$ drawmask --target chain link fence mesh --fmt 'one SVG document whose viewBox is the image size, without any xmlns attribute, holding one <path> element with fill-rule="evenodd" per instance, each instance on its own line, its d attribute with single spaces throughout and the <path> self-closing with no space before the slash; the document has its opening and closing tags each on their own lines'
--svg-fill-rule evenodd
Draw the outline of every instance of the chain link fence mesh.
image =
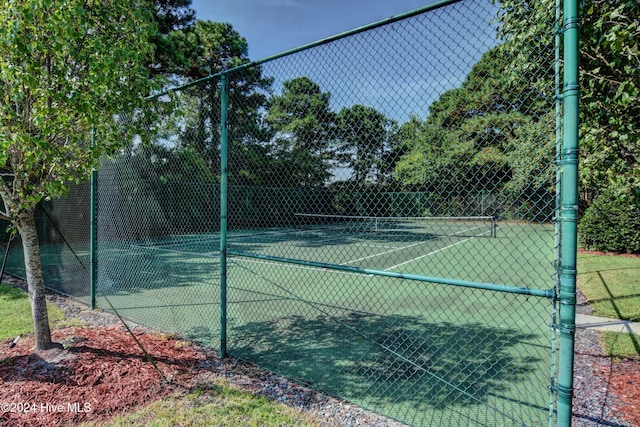
<svg viewBox="0 0 640 427">
<path fill-rule="evenodd" d="M 500 30 L 502 9 L 491 1 L 473 0 L 441 4 L 431 9 L 221 74 L 156 99 L 149 134 L 133 140 L 128 148 L 101 166 L 96 182 L 96 304 L 134 321 L 217 347 L 223 334 L 230 354 L 412 425 L 534 425 L 554 422 L 554 395 L 549 390 L 555 376 L 554 289 L 558 237 L 555 224 L 557 178 L 555 164 L 558 123 L 555 71 L 554 20 L 550 19 L 543 35 L 533 34 L 516 48 Z M 85 301 L 89 293 L 89 187 L 82 185 L 64 200 L 43 204 L 43 243 L 59 246 L 45 275 L 48 285 Z M 226 317 L 221 318 L 221 286 L 226 286 Z M 221 156 L 227 156 L 229 167 L 221 171 Z M 226 111 L 226 141 L 220 131 Z"/>
<path fill-rule="evenodd" d="M 553 46 L 534 46 L 542 66 L 514 74 L 511 59 L 496 37 L 498 8 L 485 2 L 465 1 L 262 63 L 259 70 L 272 81 L 261 123 L 269 138 L 251 138 L 233 126 L 235 108 L 245 97 L 229 90 L 229 258 L 228 345 L 232 354 L 413 425 L 531 425 L 547 422 L 550 415 L 549 379 L 552 362 L 552 300 L 473 289 L 472 283 L 499 284 L 521 288 L 548 289 L 553 288 L 555 184 L 555 88 L 553 82 Z M 227 75 L 231 82 L 249 80 L 255 68 Z M 444 284 L 449 279 L 463 282 L 461 287 Z"/>
<path fill-rule="evenodd" d="M 88 183 L 71 185 L 66 197 L 42 202 L 36 210 L 36 221 L 40 246 L 42 270 L 46 285 L 50 288 L 88 304 L 90 303 L 89 276 L 90 254 L 90 187 Z M 24 279 L 26 278 L 21 240 L 18 234 L 12 233 L 8 222 L 0 221 L 1 232 L 0 241 L 5 249 L 9 247 L 5 259 L 5 272 Z"/>
</svg>

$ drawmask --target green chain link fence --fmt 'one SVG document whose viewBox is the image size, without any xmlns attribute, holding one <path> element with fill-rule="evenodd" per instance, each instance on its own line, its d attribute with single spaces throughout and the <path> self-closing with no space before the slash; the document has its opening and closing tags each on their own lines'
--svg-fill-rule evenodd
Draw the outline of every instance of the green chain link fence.
<svg viewBox="0 0 640 427">
<path fill-rule="evenodd" d="M 36 209 L 36 220 L 40 245 L 42 268 L 47 287 L 54 289 L 58 292 L 75 298 L 85 303 L 90 304 L 89 275 L 90 256 L 89 247 L 90 225 L 90 209 L 91 201 L 89 183 L 70 186 L 68 194 L 63 198 L 44 202 Z M 5 272 L 24 278 L 25 274 L 21 240 L 17 234 L 13 235 L 8 228 L 8 223 L 0 220 L 0 241 L 8 254 L 5 258 Z"/>
<path fill-rule="evenodd" d="M 124 152 L 103 164 L 91 184 L 75 187 L 66 199 L 44 203 L 41 216 L 45 273 L 48 286 L 143 324 L 182 335 L 268 369 L 412 425 L 568 425 L 570 419 L 573 311 L 575 303 L 575 227 L 571 199 L 561 199 L 560 183 L 571 191 L 575 149 L 562 145 L 561 100 L 577 96 L 570 80 L 561 95 L 558 37 L 576 30 L 573 18 L 562 24 L 560 11 L 549 11 L 544 33 L 513 41 L 502 31 L 504 10 L 489 0 L 445 1 L 261 61 L 241 66 L 156 97 L 148 135 L 140 135 Z M 564 49 L 575 49 L 578 41 L 570 39 Z M 15 256 L 11 268 L 18 272 L 20 263 Z M 576 64 L 566 63 L 569 79 Z"/>
</svg>

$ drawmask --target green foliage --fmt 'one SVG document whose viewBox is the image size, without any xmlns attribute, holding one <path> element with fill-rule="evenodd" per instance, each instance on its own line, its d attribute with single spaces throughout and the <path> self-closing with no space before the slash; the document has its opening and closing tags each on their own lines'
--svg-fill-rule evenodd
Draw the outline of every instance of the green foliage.
<svg viewBox="0 0 640 427">
<path fill-rule="evenodd" d="M 579 171 L 580 201 L 582 209 L 588 207 L 608 185 L 611 176 L 622 176 L 635 173 L 640 155 L 640 130 L 637 125 L 640 121 L 640 20 L 640 2 L 623 0 L 585 0 L 581 3 L 580 88 L 580 167 Z M 537 55 L 552 55 L 553 35 L 548 30 L 555 19 L 555 1 L 545 0 L 524 3 L 518 0 L 502 0 L 501 29 L 500 34 L 510 46 L 514 60 L 514 69 L 523 74 L 535 63 L 530 59 Z M 543 43 L 548 49 L 537 52 L 531 49 L 531 40 Z M 547 69 L 547 82 L 552 83 L 553 70 Z M 541 80 L 535 85 L 542 88 L 545 83 Z"/>
<path fill-rule="evenodd" d="M 395 175 L 403 184 L 444 194 L 468 190 L 470 196 L 481 194 L 500 194 L 502 207 L 492 214 L 547 222 L 552 214 L 554 179 L 554 167 L 550 160 L 555 152 L 554 135 L 554 111 L 552 99 L 553 87 L 544 87 L 537 83 L 538 76 L 514 71 L 511 45 L 506 43 L 488 51 L 473 68 L 460 88 L 447 91 L 431 105 L 429 117 L 423 122 L 415 117 L 401 126 L 399 132 L 406 151 L 395 166 Z"/>
<path fill-rule="evenodd" d="M 233 29 L 232 24 L 198 20 L 193 26 L 183 30 L 176 30 L 170 34 L 174 47 L 182 56 L 182 63 L 174 71 L 182 76 L 192 79 L 199 79 L 242 64 L 248 62 L 248 45 L 246 39 Z"/>
<path fill-rule="evenodd" d="M 548 161 L 555 153 L 553 99 L 555 95 L 555 36 L 549 29 L 555 25 L 555 3 L 549 0 L 534 2 L 503 0 L 498 18 L 499 34 L 504 43 L 486 53 L 474 67 L 461 87 L 445 93 L 430 107 L 430 115 L 422 125 L 414 119 L 401 126 L 406 152 L 395 168 L 396 177 L 407 185 L 431 188 L 437 183 L 441 188 L 465 182 L 465 176 L 477 176 L 472 184 L 492 193 L 501 188 L 503 215 L 525 217 L 538 220 L 551 219 L 555 183 L 554 165 Z M 581 205 L 584 209 L 608 186 L 611 178 L 637 175 L 640 148 L 638 125 L 640 118 L 640 20 L 640 3 L 632 1 L 585 0 L 582 7 L 581 88 L 581 120 L 580 185 Z M 631 190 L 637 202 L 639 193 L 637 187 Z"/>
<path fill-rule="evenodd" d="M 142 0 L 134 3 L 122 0 L 110 0 L 106 2 L 45 2 L 33 0 L 13 0 L 0 11 L 0 153 L 0 166 L 6 178 L 0 187 L 8 218 L 15 219 L 18 211 L 31 208 L 45 197 L 57 197 L 65 192 L 67 182 L 84 179 L 100 157 L 121 147 L 128 141 L 121 131 L 130 128 L 117 119 L 124 112 L 131 112 L 152 87 L 144 65 L 153 49 L 148 40 L 155 30 L 150 18 L 150 11 Z M 89 149 L 91 128 L 96 129 L 97 137 L 93 148 Z"/>
<path fill-rule="evenodd" d="M 261 66 L 248 68 L 245 72 L 232 73 L 228 78 L 228 121 L 229 159 L 236 164 L 244 164 L 239 173 L 249 183 L 259 183 L 260 178 L 249 172 L 254 153 L 257 159 L 263 154 L 255 142 L 271 138 L 261 122 L 259 111 L 266 103 L 265 93 L 270 89 L 271 80 L 262 77 Z M 247 41 L 230 24 L 205 21 L 197 21 L 193 27 L 172 32 L 171 36 L 177 50 L 183 55 L 184 63 L 173 71 L 182 79 L 190 80 L 202 78 L 249 62 Z M 179 148 L 190 149 L 202 157 L 213 173 L 219 174 L 220 140 L 219 128 L 220 114 L 220 91 L 214 86 L 219 84 L 219 80 L 213 80 L 175 95 L 175 114 L 180 115 L 170 121 L 174 128 L 167 129 L 167 134 L 173 132 L 179 134 Z"/>
<path fill-rule="evenodd" d="M 582 9 L 581 72 L 581 162 L 580 183 L 585 203 L 591 203 L 609 184 L 609 177 L 613 175 L 626 175 L 638 169 L 640 155 L 640 71 L 640 2 L 620 0 L 613 1 L 591 0 L 585 2 Z"/>
<path fill-rule="evenodd" d="M 410 138 L 403 141 L 409 151 L 396 163 L 395 176 L 404 184 L 429 187 L 438 186 L 451 186 L 455 180 L 463 175 L 462 164 L 466 158 L 468 158 L 473 147 L 472 143 L 461 141 L 456 134 L 439 127 L 421 123 L 415 118 L 401 127 L 401 132 L 406 135 L 413 132 Z M 457 170 L 460 175 L 453 177 Z"/>
<path fill-rule="evenodd" d="M 0 196 L 4 204 L 0 219 L 8 220 L 21 234 L 25 255 L 25 269 L 29 290 L 36 335 L 36 349 L 47 349 L 51 344 L 51 340 L 34 213 L 36 205 L 43 199 L 59 197 L 67 191 L 69 182 L 86 179 L 100 158 L 126 147 L 144 121 L 144 117 L 136 111 L 154 86 L 146 68 L 154 47 L 149 41 L 157 29 L 151 18 L 151 6 L 144 0 L 67 1 L 59 2 L 36 0 L 9 0 L 0 11 L 0 153 L 4 153 L 0 158 Z"/>
<path fill-rule="evenodd" d="M 344 164 L 353 170 L 353 177 L 355 181 L 361 183 L 370 178 L 375 182 L 381 182 L 385 170 L 384 159 L 391 127 L 394 123 L 372 107 L 357 104 L 351 107 L 345 107 L 337 115 L 337 130 L 339 141 L 339 150 L 341 151 Z"/>
<path fill-rule="evenodd" d="M 291 168 L 291 172 L 281 177 L 284 181 L 301 186 L 318 186 L 323 184 L 330 175 L 329 170 L 330 165 L 327 160 L 330 154 L 335 125 L 335 114 L 329 108 L 330 93 L 322 92 L 320 86 L 307 77 L 301 77 L 283 82 L 282 94 L 271 97 L 268 102 L 268 112 L 266 121 L 276 133 L 274 152 L 277 158 L 284 162 L 285 168 Z M 283 178 L 287 176 L 291 176 L 290 180 Z"/>
<path fill-rule="evenodd" d="M 178 48 L 172 35 L 176 31 L 186 31 L 194 25 L 195 11 L 190 8 L 191 0 L 153 0 L 152 19 L 157 25 L 157 31 L 151 38 L 151 42 L 155 45 L 154 54 L 152 60 L 148 66 L 149 71 L 152 76 L 161 74 L 167 76 L 174 74 L 181 74 L 181 69 L 187 65 L 185 56 Z"/>
<path fill-rule="evenodd" d="M 604 190 L 601 194 L 585 212 L 579 224 L 579 242 L 586 249 L 608 252 L 625 253 L 640 253 L 640 209 L 632 203 L 628 187 L 617 185 Z"/>
<path fill-rule="evenodd" d="M 331 135 L 330 131 L 336 118 L 329 108 L 330 93 L 323 93 L 319 85 L 307 77 L 300 77 L 284 82 L 281 96 L 275 96 L 269 100 L 269 112 L 267 120 L 276 130 L 282 133 L 289 133 L 295 135 L 294 145 L 300 148 L 316 152 L 324 149 L 328 146 Z"/>
</svg>

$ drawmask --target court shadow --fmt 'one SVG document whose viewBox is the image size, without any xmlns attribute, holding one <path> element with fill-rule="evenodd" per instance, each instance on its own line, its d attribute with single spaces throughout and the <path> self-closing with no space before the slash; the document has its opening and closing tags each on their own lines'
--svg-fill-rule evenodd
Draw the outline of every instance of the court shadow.
<svg viewBox="0 0 640 427">
<path fill-rule="evenodd" d="M 521 396 L 511 393 L 513 384 L 522 383 L 515 388 L 541 389 L 541 395 L 548 395 L 542 386 L 528 384 L 532 380 L 546 379 L 540 369 L 545 359 L 541 352 L 548 354 L 549 349 L 530 349 L 537 336 L 510 329 L 493 328 L 480 324 L 429 323 L 424 318 L 408 316 L 384 316 L 351 312 L 339 318 L 321 316 L 313 318 L 294 316 L 263 322 L 248 323 L 231 329 L 229 348 L 232 355 L 325 391 L 367 406 L 390 409 L 391 413 L 405 411 L 443 410 L 484 405 L 489 401 L 501 400 L 503 415 L 509 420 L 508 412 L 518 406 L 545 411 L 544 402 L 536 392 Z"/>
<path fill-rule="evenodd" d="M 161 251 L 150 251 L 141 255 L 126 255 L 127 251 L 123 251 L 123 256 L 110 263 L 105 261 L 105 267 L 99 269 L 97 279 L 97 291 L 99 295 L 126 295 L 166 288 L 174 288 L 181 289 L 196 286 L 219 279 L 219 261 L 215 258 L 196 254 Z"/>
</svg>

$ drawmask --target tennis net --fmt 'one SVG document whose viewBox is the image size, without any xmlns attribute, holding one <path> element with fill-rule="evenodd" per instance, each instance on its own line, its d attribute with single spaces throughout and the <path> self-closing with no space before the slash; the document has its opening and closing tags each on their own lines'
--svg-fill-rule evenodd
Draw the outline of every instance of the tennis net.
<svg viewBox="0 0 640 427">
<path fill-rule="evenodd" d="M 309 231 L 320 230 L 339 233 L 358 234 L 377 233 L 390 236 L 408 234 L 428 235 L 436 237 L 496 237 L 497 225 L 495 218 L 491 216 L 439 217 L 384 217 L 312 214 L 298 213 L 296 217 L 296 228 Z"/>
</svg>

